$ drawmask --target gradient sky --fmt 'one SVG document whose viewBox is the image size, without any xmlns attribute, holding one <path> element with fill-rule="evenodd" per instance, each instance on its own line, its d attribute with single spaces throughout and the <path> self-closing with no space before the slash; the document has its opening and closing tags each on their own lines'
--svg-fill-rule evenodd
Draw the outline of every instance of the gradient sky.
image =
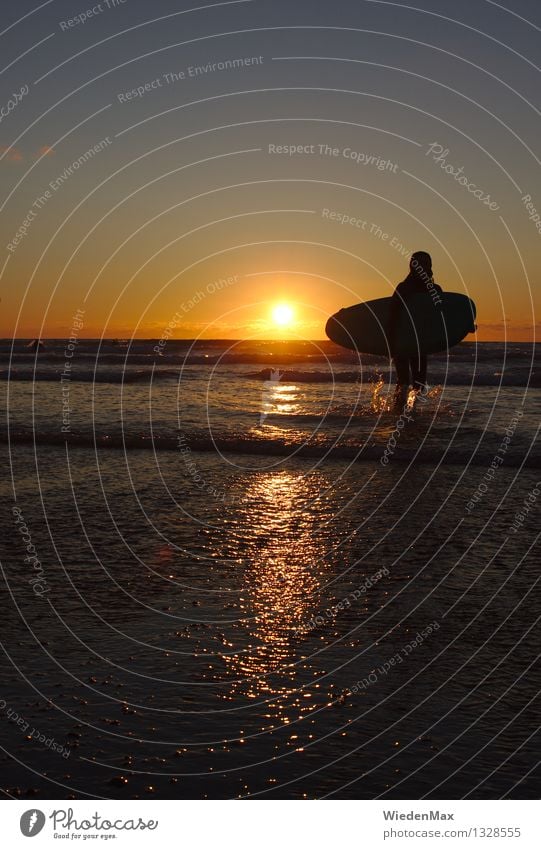
<svg viewBox="0 0 541 849">
<path fill-rule="evenodd" d="M 100 2 L 18 2 L 3 5 L 0 149 L 2 180 L 1 337 L 69 336 L 75 312 L 85 310 L 81 337 L 160 336 L 170 322 L 176 337 L 234 338 L 283 335 L 268 319 L 272 305 L 284 300 L 294 305 L 296 320 L 291 336 L 323 339 L 326 316 L 343 306 L 389 294 L 406 273 L 408 251 L 422 249 L 432 253 L 436 280 L 446 289 L 467 292 L 478 304 L 479 340 L 534 339 L 541 234 L 529 216 L 541 211 L 539 168 L 539 3 L 535 0 L 497 3 L 484 0 L 385 2 L 378 0 L 243 0 L 226 3 L 119 0 Z M 456 169 L 494 203 L 493 210 L 441 167 Z M 303 152 L 292 156 L 269 151 L 269 145 L 303 145 Z M 236 69 L 212 70 L 212 63 L 258 58 Z M 102 149 L 68 174 L 73 163 L 100 143 Z M 448 151 L 442 164 L 428 148 L 435 144 Z M 148 84 L 148 91 L 127 101 L 125 93 Z M 210 65 L 208 72 L 190 77 L 188 68 Z M 66 22 L 94 8 L 86 22 Z"/>
</svg>

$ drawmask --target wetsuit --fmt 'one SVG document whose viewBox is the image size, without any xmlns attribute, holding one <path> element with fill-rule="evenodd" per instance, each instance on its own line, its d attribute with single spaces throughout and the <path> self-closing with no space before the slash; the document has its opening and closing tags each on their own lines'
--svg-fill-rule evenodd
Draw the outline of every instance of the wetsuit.
<svg viewBox="0 0 541 849">
<path fill-rule="evenodd" d="M 441 287 L 433 282 L 432 278 L 425 272 L 417 273 L 412 271 L 396 288 L 392 297 L 390 331 L 389 329 L 391 354 L 393 350 L 393 342 L 400 314 L 401 309 L 405 308 L 408 297 L 414 294 L 429 292 L 427 282 L 433 283 L 430 291 L 442 292 Z M 397 377 L 397 390 L 406 389 L 410 384 L 410 370 L 411 372 L 411 382 L 415 389 L 420 389 L 426 384 L 427 370 L 427 356 L 418 351 L 414 356 L 393 356 Z"/>
</svg>

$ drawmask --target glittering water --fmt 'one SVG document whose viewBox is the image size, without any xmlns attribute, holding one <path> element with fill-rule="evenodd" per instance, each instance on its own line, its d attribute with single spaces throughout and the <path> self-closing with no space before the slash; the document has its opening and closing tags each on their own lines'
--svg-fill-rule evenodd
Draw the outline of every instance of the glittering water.
<svg viewBox="0 0 541 849">
<path fill-rule="evenodd" d="M 371 363 L 360 381 L 301 377 L 325 371 L 321 363 L 269 346 L 223 368 L 180 360 L 169 377 L 122 382 L 118 363 L 108 363 L 109 381 L 73 380 L 70 385 L 70 433 L 62 433 L 62 385 L 54 378 L 51 354 L 41 368 L 50 379 L 7 381 L 11 443 L 4 433 L 3 594 L 2 642 L 6 656 L 1 717 L 3 786 L 40 797 L 256 797 L 433 798 L 536 796 L 535 745 L 538 714 L 535 651 L 538 603 L 537 511 L 539 390 L 531 386 L 526 347 L 513 385 L 471 387 L 475 370 L 462 351 L 448 366 L 456 381 L 433 383 L 427 400 L 417 399 L 400 429 L 383 363 Z M 12 510 L 15 498 L 41 565 L 46 592 L 36 595 L 30 582 L 35 573 Z M 270 354 L 297 375 L 274 380 L 258 372 Z M 481 345 L 482 374 L 497 371 L 503 348 L 488 356 Z M 337 352 L 333 375 L 360 373 Z M 68 758 L 38 740 L 38 732 L 67 749 Z M 526 498 L 529 505 L 517 532 L 511 527 Z M 196 356 L 221 358 L 215 347 Z"/>
</svg>

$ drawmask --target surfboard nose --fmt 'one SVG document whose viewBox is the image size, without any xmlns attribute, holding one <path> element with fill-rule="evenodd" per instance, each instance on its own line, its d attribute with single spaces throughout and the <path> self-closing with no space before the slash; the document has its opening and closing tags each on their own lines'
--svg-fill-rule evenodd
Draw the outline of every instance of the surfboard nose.
<svg viewBox="0 0 541 849">
<path fill-rule="evenodd" d="M 343 327 L 339 319 L 340 313 L 344 312 L 340 309 L 340 311 L 330 316 L 326 323 L 325 330 L 326 335 L 331 341 L 335 341 L 336 337 L 341 335 L 341 330 L 343 332 Z"/>
</svg>

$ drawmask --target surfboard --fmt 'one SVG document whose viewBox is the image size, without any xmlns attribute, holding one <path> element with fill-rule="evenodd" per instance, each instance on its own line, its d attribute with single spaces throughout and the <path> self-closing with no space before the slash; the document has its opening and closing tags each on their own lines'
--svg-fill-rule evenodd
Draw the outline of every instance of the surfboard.
<svg viewBox="0 0 541 849">
<path fill-rule="evenodd" d="M 393 348 L 394 354 L 405 356 L 420 353 L 429 354 L 447 350 L 460 342 L 470 333 L 475 332 L 476 306 L 468 296 L 458 293 L 444 292 L 439 295 L 438 304 L 430 293 L 420 293 L 409 296 L 400 309 Z M 326 325 L 326 334 L 332 341 L 341 346 L 364 353 L 391 356 L 389 332 L 391 297 L 368 301 L 343 309 L 330 317 Z"/>
</svg>

